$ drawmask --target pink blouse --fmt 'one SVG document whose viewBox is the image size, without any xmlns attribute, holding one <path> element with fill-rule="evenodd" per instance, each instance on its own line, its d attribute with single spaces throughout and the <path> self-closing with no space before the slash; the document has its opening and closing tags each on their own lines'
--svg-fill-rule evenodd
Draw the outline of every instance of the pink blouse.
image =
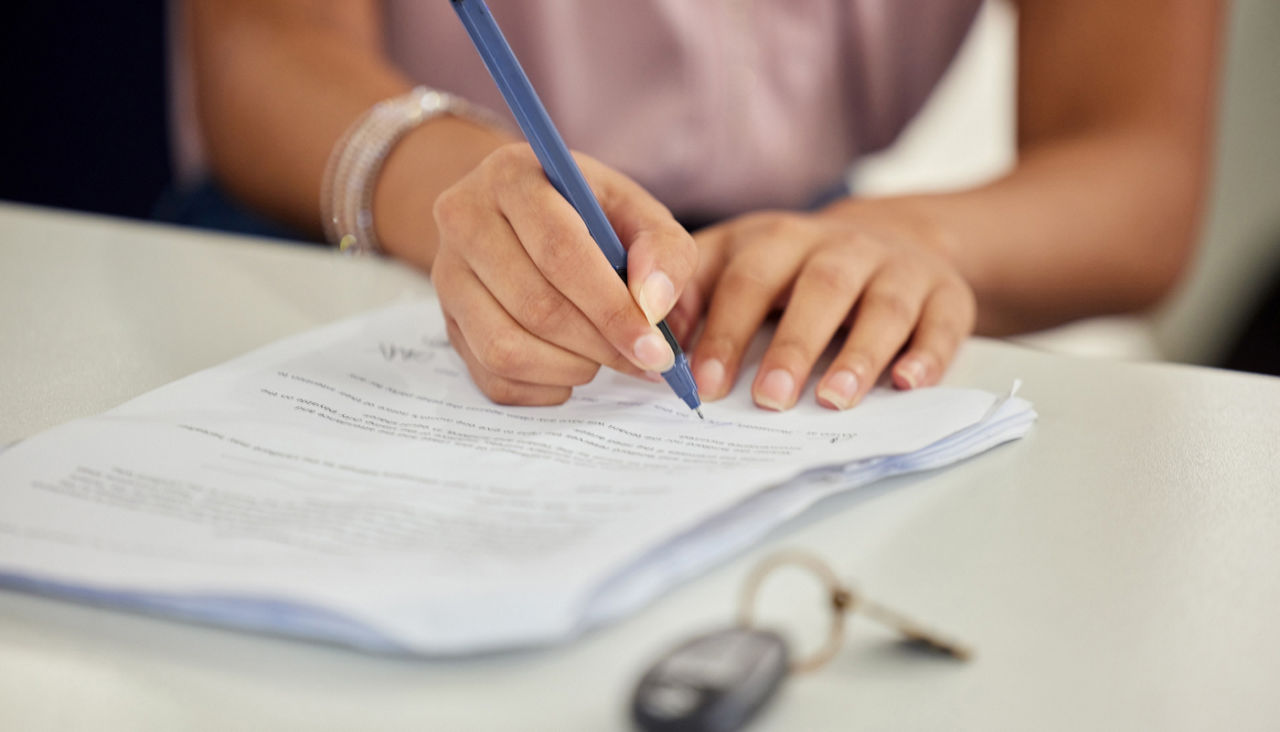
<svg viewBox="0 0 1280 732">
<path fill-rule="evenodd" d="M 857 156 L 887 146 L 916 113 L 959 47 L 983 0 L 487 0 L 495 16 L 569 146 L 588 153 L 633 177 L 680 215 L 716 217 L 764 207 L 801 208 L 840 181 Z M 387 47 L 391 59 L 420 83 L 458 94 L 508 116 L 507 109 L 449 4 L 441 0 L 385 0 Z"/>
</svg>

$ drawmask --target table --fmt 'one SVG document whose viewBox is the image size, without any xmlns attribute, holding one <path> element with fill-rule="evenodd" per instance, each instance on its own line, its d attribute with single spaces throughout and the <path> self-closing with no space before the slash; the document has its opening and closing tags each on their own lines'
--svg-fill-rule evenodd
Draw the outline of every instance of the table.
<svg viewBox="0 0 1280 732">
<path fill-rule="evenodd" d="M 899 478 L 821 504 L 748 553 L 685 585 L 638 614 L 564 646 L 458 660 L 386 658 L 326 646 L 203 627 L 0 591 L 0 730 L 449 729 L 626 730 L 626 701 L 639 671 L 670 643 L 731 617 L 739 584 L 755 560 L 782 546 L 815 550 L 869 592 L 974 643 L 979 654 L 967 665 L 910 653 L 874 626 L 856 623 L 843 653 L 817 674 L 793 680 L 752 730 L 1273 729 L 1280 727 L 1280 625 L 1273 621 L 1280 607 L 1280 379 L 1167 364 L 1133 364 L 1073 359 L 984 339 L 970 340 L 946 380 L 1000 392 L 1018 377 L 1041 417 L 1029 437 L 943 471 Z M 277 338 L 398 299 L 430 295 L 427 279 L 394 263 L 343 258 L 315 248 L 0 203 L 0 445 L 91 413 Z M 801 613 L 812 598 L 796 596 L 780 603 Z"/>
</svg>

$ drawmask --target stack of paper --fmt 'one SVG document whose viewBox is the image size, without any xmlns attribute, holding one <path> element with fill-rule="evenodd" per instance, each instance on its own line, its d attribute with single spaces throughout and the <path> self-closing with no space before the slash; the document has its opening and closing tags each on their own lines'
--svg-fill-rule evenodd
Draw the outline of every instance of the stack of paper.
<svg viewBox="0 0 1280 732">
<path fill-rule="evenodd" d="M 494 405 L 475 389 L 449 346 L 434 302 L 399 306 L 299 335 L 151 392 L 104 414 L 64 425 L 0 452 L 0 585 L 239 627 L 330 640 L 370 649 L 429 654 L 454 654 L 559 641 L 636 609 L 679 581 L 738 551 L 820 498 L 891 475 L 943 466 L 1025 434 L 1036 416 L 1027 401 L 973 390 L 874 391 L 858 408 L 841 414 L 805 403 L 782 415 L 753 407 L 745 383 L 726 400 L 707 405 L 705 423 L 688 412 L 666 387 L 606 372 L 558 408 L 508 408 Z"/>
</svg>

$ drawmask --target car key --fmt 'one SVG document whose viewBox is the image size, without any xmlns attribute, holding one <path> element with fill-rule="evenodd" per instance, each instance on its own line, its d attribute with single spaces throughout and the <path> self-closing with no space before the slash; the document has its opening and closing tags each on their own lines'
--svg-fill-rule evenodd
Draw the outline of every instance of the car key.
<svg viewBox="0 0 1280 732">
<path fill-rule="evenodd" d="M 754 569 L 744 586 L 738 626 L 716 630 L 691 638 L 664 655 L 643 675 L 632 698 L 632 718 L 645 732 L 731 732 L 742 728 L 772 699 L 788 674 L 812 671 L 829 661 L 842 645 L 846 613 L 858 612 L 899 632 L 906 641 L 965 661 L 972 655 L 969 647 L 912 620 L 898 612 L 866 598 L 839 582 L 828 566 L 818 558 L 801 552 L 784 552 L 768 558 Z M 833 619 L 827 642 L 808 658 L 794 660 L 786 640 L 775 631 L 753 627 L 752 611 L 759 588 L 766 574 L 784 564 L 797 564 L 817 574 L 828 590 Z"/>
<path fill-rule="evenodd" d="M 642 729 L 653 732 L 732 732 L 744 726 L 776 692 L 788 671 L 789 653 L 785 640 L 774 631 L 743 627 L 730 627 L 691 638 L 663 656 L 641 679 L 634 694 L 632 708 L 634 719 Z"/>
</svg>

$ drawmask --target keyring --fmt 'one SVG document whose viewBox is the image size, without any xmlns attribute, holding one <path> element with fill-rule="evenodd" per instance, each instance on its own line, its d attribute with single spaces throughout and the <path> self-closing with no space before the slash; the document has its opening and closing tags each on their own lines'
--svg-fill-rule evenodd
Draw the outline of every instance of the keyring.
<svg viewBox="0 0 1280 732">
<path fill-rule="evenodd" d="M 737 624 L 708 631 L 684 641 L 655 662 L 642 677 L 632 698 L 632 716 L 642 729 L 658 732 L 705 730 L 736 730 L 748 722 L 774 695 L 788 675 L 815 670 L 831 660 L 843 645 L 847 612 L 856 611 L 899 632 L 906 641 L 965 661 L 971 654 L 970 648 L 854 591 L 840 581 L 828 564 L 811 553 L 791 550 L 774 554 L 761 561 L 748 575 L 741 592 Z M 787 639 L 776 630 L 752 627 L 757 596 L 767 575 L 785 565 L 797 565 L 817 576 L 827 591 L 832 615 L 825 644 L 806 658 L 792 659 Z"/>
<path fill-rule="evenodd" d="M 815 670 L 831 660 L 843 645 L 846 612 L 852 609 L 856 598 L 852 591 L 841 583 L 829 565 L 814 555 L 799 551 L 783 551 L 765 558 L 752 570 L 745 581 L 740 598 L 738 622 L 745 627 L 753 627 L 755 603 L 760 587 L 767 576 L 778 568 L 789 565 L 802 567 L 818 577 L 829 594 L 831 609 L 831 618 L 826 640 L 822 646 L 808 657 L 791 660 L 790 667 L 791 673 L 800 673 Z"/>
<path fill-rule="evenodd" d="M 829 601 L 832 615 L 826 640 L 822 646 L 809 656 L 791 661 L 789 668 L 793 674 L 816 670 L 831 660 L 843 645 L 845 630 L 846 613 L 859 611 L 869 618 L 895 629 L 908 641 L 962 660 L 967 660 L 973 655 L 970 647 L 920 624 L 893 609 L 868 600 L 840 581 L 828 564 L 811 553 L 795 550 L 777 552 L 758 563 L 745 580 L 739 603 L 738 624 L 747 628 L 753 627 L 756 599 L 765 578 L 776 569 L 790 565 L 807 569 L 821 581 L 829 595 Z"/>
</svg>

